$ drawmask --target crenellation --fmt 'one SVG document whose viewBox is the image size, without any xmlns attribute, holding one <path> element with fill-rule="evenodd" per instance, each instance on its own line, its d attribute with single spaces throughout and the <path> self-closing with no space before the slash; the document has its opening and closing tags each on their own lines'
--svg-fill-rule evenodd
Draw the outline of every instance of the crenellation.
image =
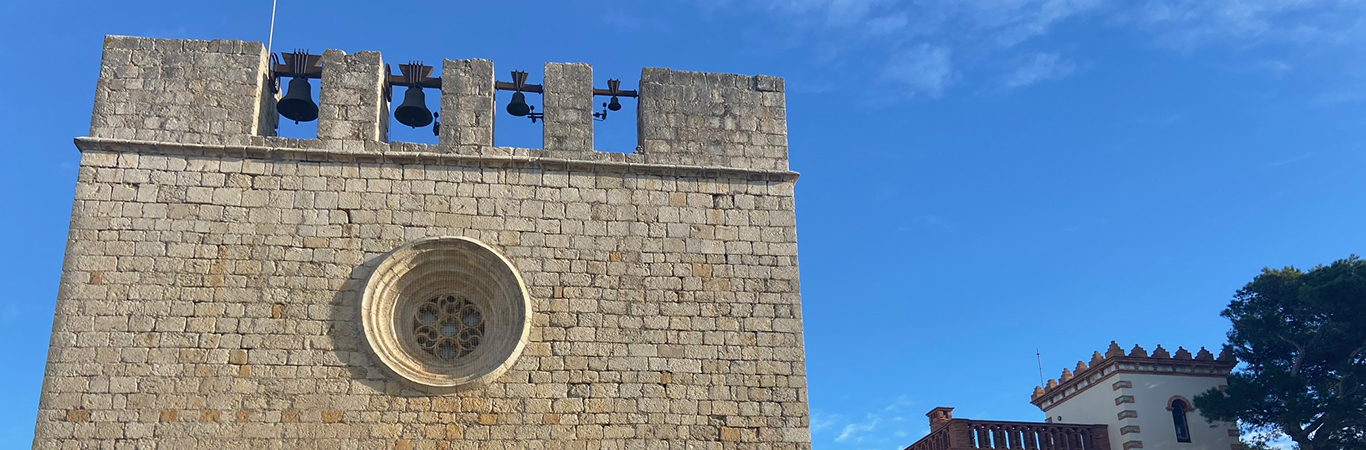
<svg viewBox="0 0 1366 450">
<path fill-rule="evenodd" d="M 543 95 L 544 115 L 543 147 L 548 153 L 559 156 L 593 151 L 593 79 L 591 66 L 581 63 L 546 63 L 544 68 Z"/>
<path fill-rule="evenodd" d="M 441 126 L 439 141 L 442 146 L 453 149 L 453 153 L 470 154 L 479 154 L 480 149 L 493 147 L 493 130 L 497 107 L 494 100 L 494 75 L 493 62 L 485 59 L 466 59 L 462 60 L 444 60 L 442 69 Z"/>
<path fill-rule="evenodd" d="M 638 118 L 641 152 L 652 161 L 664 163 L 677 163 L 777 170 L 787 169 L 785 108 L 781 79 L 775 77 L 706 73 L 647 68 L 642 70 Z"/>
<path fill-rule="evenodd" d="M 269 90 L 264 73 L 269 58 L 262 43 L 223 40 L 197 41 L 107 36 L 91 121 L 90 136 L 130 140 L 216 144 L 241 143 L 249 136 L 274 133 L 273 122 L 262 128 L 263 109 L 269 102 L 261 101 Z"/>
<path fill-rule="evenodd" d="M 385 68 L 380 52 L 364 51 L 349 55 L 340 50 L 326 50 L 322 57 L 324 67 L 319 96 L 318 125 L 317 135 L 319 140 L 336 142 L 326 148 L 354 151 L 373 151 L 377 149 L 372 143 L 388 142 L 389 99 L 385 92 Z"/>
<path fill-rule="evenodd" d="M 129 141 L 216 145 L 246 145 L 370 153 L 446 153 L 500 157 L 548 158 L 576 161 L 688 166 L 771 171 L 787 171 L 785 107 L 782 78 L 651 69 L 642 70 L 636 116 L 639 146 L 634 153 L 593 152 L 594 104 L 591 67 L 582 63 L 549 63 L 545 65 L 543 149 L 498 148 L 493 141 L 494 121 L 517 119 L 497 116 L 501 110 L 495 102 L 493 61 L 477 59 L 443 60 L 440 129 L 437 146 L 387 141 L 390 101 L 381 54 L 365 51 L 350 55 L 339 50 L 324 51 L 320 87 L 317 139 L 290 139 L 273 137 L 280 119 L 274 105 L 283 93 L 273 92 L 267 68 L 270 59 L 260 43 L 222 40 L 197 41 L 111 36 L 107 37 L 92 119 L 91 137 Z"/>
</svg>

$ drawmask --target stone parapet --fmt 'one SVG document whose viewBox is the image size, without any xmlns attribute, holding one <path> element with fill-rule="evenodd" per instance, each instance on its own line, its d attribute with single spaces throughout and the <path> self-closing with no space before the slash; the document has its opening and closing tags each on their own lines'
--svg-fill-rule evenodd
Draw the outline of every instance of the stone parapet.
<svg viewBox="0 0 1366 450">
<path fill-rule="evenodd" d="M 494 120 L 497 106 L 494 101 L 494 84 L 495 80 L 492 61 L 484 59 L 466 59 L 462 60 L 444 60 L 442 68 L 442 84 L 441 109 L 443 113 L 439 119 L 443 132 L 439 134 L 439 146 L 451 149 L 451 153 L 478 154 L 481 148 L 493 148 Z"/>
<path fill-rule="evenodd" d="M 338 141 L 343 149 L 363 148 L 363 142 L 388 142 L 389 97 L 385 94 L 385 66 L 379 52 L 363 51 L 351 56 L 340 50 L 328 50 L 322 54 L 323 72 L 318 104 L 319 110 L 317 137 L 321 140 Z"/>
<path fill-rule="evenodd" d="M 640 86 L 639 113 L 639 134 L 642 152 L 662 162 L 689 161 L 695 164 L 739 166 L 767 169 L 787 169 L 787 131 L 782 78 L 761 75 L 755 76 L 680 71 L 658 68 L 647 68 L 642 71 Z"/>
<path fill-rule="evenodd" d="M 90 137 L 149 142 L 221 144 L 243 144 L 274 134 L 278 121 L 268 55 L 258 42 L 173 40 L 110 36 L 106 40 Z M 700 166 L 736 169 L 788 170 L 783 79 L 775 77 L 692 72 L 647 67 L 640 75 L 636 116 L 638 147 L 625 158 L 636 163 Z M 388 143 L 391 86 L 386 82 L 386 67 L 379 52 L 326 50 L 322 58 L 317 139 L 325 148 L 352 150 L 373 148 L 372 143 Z M 501 119 L 495 99 L 495 71 L 492 60 L 445 60 L 440 70 L 441 98 L 438 145 L 422 149 L 438 153 L 477 154 L 499 153 L 492 135 L 496 119 L 525 120 L 504 115 Z M 581 63 L 547 63 L 543 77 L 544 149 L 532 149 L 557 158 L 595 160 L 601 158 L 593 148 L 594 104 L 592 67 Z"/>
<path fill-rule="evenodd" d="M 593 79 L 591 66 L 580 63 L 546 63 L 544 71 L 544 117 L 543 146 L 545 150 L 555 153 L 579 153 L 593 151 Z"/>
<path fill-rule="evenodd" d="M 90 129 L 91 137 L 168 142 L 199 143 L 235 143 L 254 135 L 270 135 L 274 133 L 276 114 L 266 75 L 268 56 L 262 43 L 227 40 L 209 41 L 141 38 L 125 36 L 108 36 L 105 40 Z"/>
</svg>

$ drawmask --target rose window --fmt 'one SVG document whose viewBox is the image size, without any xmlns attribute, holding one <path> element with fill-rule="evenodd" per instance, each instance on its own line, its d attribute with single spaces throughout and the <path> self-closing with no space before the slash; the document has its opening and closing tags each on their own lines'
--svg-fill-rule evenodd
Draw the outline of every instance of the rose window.
<svg viewBox="0 0 1366 450">
<path fill-rule="evenodd" d="M 379 260 L 367 280 L 360 304 L 362 331 L 380 367 L 412 387 L 434 394 L 443 394 L 486 386 L 497 377 L 513 368 L 530 336 L 532 312 L 530 296 L 520 275 L 510 261 L 490 246 L 470 238 L 449 236 L 421 239 L 396 248 Z"/>
<path fill-rule="evenodd" d="M 420 305 L 413 320 L 413 333 L 418 347 L 427 353 L 448 362 L 465 356 L 473 352 L 481 342 L 484 332 L 484 320 L 477 306 L 466 298 L 447 295 L 431 298 Z"/>
</svg>

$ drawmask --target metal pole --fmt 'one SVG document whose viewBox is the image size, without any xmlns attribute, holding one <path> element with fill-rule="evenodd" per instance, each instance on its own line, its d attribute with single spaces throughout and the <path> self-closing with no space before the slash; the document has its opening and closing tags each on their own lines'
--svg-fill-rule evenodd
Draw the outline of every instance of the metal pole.
<svg viewBox="0 0 1366 450">
<path fill-rule="evenodd" d="M 273 47 L 273 35 L 275 19 L 276 11 L 277 0 L 272 0 L 272 8 L 271 13 L 270 26 L 268 38 L 268 55 L 270 55 L 272 51 Z"/>
<path fill-rule="evenodd" d="M 1045 382 L 1044 383 L 1044 378 L 1042 370 L 1041 359 L 1041 355 L 1038 348 L 1036 348 L 1036 361 L 1038 365 L 1038 368 L 1040 380 L 1040 386 L 1044 386 Z"/>
</svg>

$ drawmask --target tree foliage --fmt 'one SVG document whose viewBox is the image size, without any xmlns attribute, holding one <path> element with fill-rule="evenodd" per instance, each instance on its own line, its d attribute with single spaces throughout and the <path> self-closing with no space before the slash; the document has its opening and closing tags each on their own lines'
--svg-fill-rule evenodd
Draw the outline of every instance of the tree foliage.
<svg viewBox="0 0 1366 450">
<path fill-rule="evenodd" d="M 1193 399 L 1197 407 L 1209 420 L 1238 421 L 1256 430 L 1278 430 L 1293 439 L 1301 450 L 1366 449 L 1366 262 L 1353 255 L 1326 266 L 1319 266 L 1305 272 L 1290 266 L 1279 270 L 1267 269 L 1238 291 L 1222 315 L 1233 322 L 1228 337 L 1232 352 L 1243 365 L 1229 377 L 1227 389 L 1207 391 Z"/>
</svg>

